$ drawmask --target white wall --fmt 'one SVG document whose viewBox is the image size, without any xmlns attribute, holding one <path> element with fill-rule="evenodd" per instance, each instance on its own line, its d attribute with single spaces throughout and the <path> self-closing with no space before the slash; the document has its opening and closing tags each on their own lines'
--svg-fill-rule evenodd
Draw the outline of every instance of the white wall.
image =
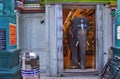
<svg viewBox="0 0 120 79">
<path fill-rule="evenodd" d="M 96 44 L 97 48 L 96 46 L 97 62 L 96 60 L 97 65 L 98 66 L 96 66 L 99 71 L 99 74 L 101 72 L 101 68 L 103 68 L 103 67 L 106 63 L 108 59 L 109 54 L 109 50 L 112 45 L 112 20 L 111 22 L 112 19 L 110 14 L 111 12 L 110 8 L 106 7 L 108 6 L 102 5 L 97 5 L 96 14 L 96 27 L 97 25 L 96 30 Z"/>
<path fill-rule="evenodd" d="M 45 20 L 45 13 L 25 13 L 27 14 L 23 13 L 23 14 L 18 13 L 19 17 L 18 15 L 18 22 L 17 20 L 18 24 L 17 23 L 18 27 L 18 34 L 19 32 L 18 37 L 18 47 L 21 49 L 31 49 L 37 53 L 40 57 L 40 68 L 42 69 L 46 69 L 46 60 L 47 62 L 46 58 L 47 48 L 48 50 L 47 45 L 46 30 L 46 29 L 45 23 L 42 23 L 41 25 L 41 20 Z"/>
<path fill-rule="evenodd" d="M 112 36 L 113 38 L 112 34 L 113 30 L 112 32 L 112 17 L 110 13 L 111 13 L 111 11 L 109 7 L 105 6 L 104 5 L 103 14 L 103 30 L 104 28 L 103 33 L 103 43 L 104 41 L 103 46 L 103 53 L 104 57 L 103 55 L 104 59 L 104 64 L 103 62 L 104 66 L 106 62 L 107 62 L 109 54 L 110 54 L 109 51 L 109 50 L 112 45 L 112 38 L 113 40 Z"/>
<path fill-rule="evenodd" d="M 48 42 L 49 50 L 48 49 L 49 53 L 47 54 L 48 58 L 47 56 L 48 60 L 47 66 L 48 68 L 48 73 L 47 71 L 48 76 L 57 76 L 57 49 L 56 44 L 57 46 L 56 39 L 57 41 L 56 36 L 56 21 L 58 20 L 55 20 L 55 14 L 56 16 L 55 11 L 55 5 L 46 5 L 46 27 L 48 27 L 48 36 L 49 44 Z"/>
<path fill-rule="evenodd" d="M 62 45 L 63 47 L 62 42 L 63 37 L 62 30 L 62 24 L 63 26 L 62 19 L 62 5 L 57 5 L 58 4 L 54 5 L 46 5 L 46 27 L 48 27 L 48 41 L 49 51 L 48 49 L 49 53 L 47 54 L 48 58 L 47 56 L 48 60 L 48 64 L 47 62 L 48 71 L 47 74 L 50 76 L 58 76 L 59 74 L 59 73 L 63 72 L 63 54 Z"/>
<path fill-rule="evenodd" d="M 39 54 L 40 58 L 40 63 L 41 69 L 47 69 L 47 74 L 52 76 L 56 76 L 59 70 L 58 69 L 60 68 L 56 68 L 60 65 L 64 65 L 62 64 L 61 64 L 57 61 L 62 61 L 60 57 L 60 55 L 57 51 L 57 36 L 56 34 L 58 33 L 56 25 L 57 21 L 58 21 L 55 16 L 56 16 L 56 10 L 55 5 L 47 5 L 46 7 L 46 15 L 45 14 L 45 13 L 32 13 L 22 14 L 18 13 L 19 17 L 17 17 L 18 27 L 18 38 L 17 42 L 18 44 L 18 48 L 25 49 L 30 49 L 30 48 L 34 51 Z M 97 62 L 99 62 L 100 68 L 101 66 L 100 64 L 105 64 L 107 60 L 108 54 L 108 50 L 112 44 L 112 34 L 111 23 L 110 10 L 109 8 L 105 7 L 102 6 L 102 11 L 98 10 L 98 11 L 101 16 L 97 17 L 100 18 L 97 22 L 98 22 L 97 24 L 99 28 L 97 28 L 97 31 L 100 31 L 96 34 L 98 34 L 97 38 L 99 42 L 97 46 L 99 47 L 99 51 L 97 48 L 98 55 L 98 59 Z M 44 20 L 46 16 L 46 18 L 46 24 L 41 24 L 40 22 L 43 18 Z M 101 56 L 103 59 L 103 61 L 101 61 Z M 101 6 L 97 6 L 100 7 L 101 7 Z M 60 59 L 57 58 L 59 57 Z M 101 38 L 100 36 L 101 34 Z M 100 23 L 101 22 L 103 23 Z M 98 67 L 99 69 L 99 66 Z"/>
</svg>

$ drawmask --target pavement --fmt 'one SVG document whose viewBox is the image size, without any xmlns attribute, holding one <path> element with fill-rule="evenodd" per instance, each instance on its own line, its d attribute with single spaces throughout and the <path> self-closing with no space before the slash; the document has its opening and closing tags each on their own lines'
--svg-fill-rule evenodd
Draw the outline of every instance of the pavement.
<svg viewBox="0 0 120 79">
<path fill-rule="evenodd" d="M 42 75 L 41 74 L 40 79 L 98 79 L 98 75 L 85 75 L 75 76 L 71 76 L 59 77 L 48 77 L 44 75 Z"/>
<path fill-rule="evenodd" d="M 85 77 L 82 76 L 78 77 L 40 77 L 40 79 L 98 79 L 98 77 Z"/>
<path fill-rule="evenodd" d="M 98 79 L 98 76 L 96 75 L 84 75 L 74 76 L 70 76 L 58 77 L 48 77 L 45 75 L 41 74 L 40 77 L 40 79 Z M 38 79 L 38 77 L 36 76 L 28 76 L 26 77 L 22 78 L 24 79 Z"/>
</svg>

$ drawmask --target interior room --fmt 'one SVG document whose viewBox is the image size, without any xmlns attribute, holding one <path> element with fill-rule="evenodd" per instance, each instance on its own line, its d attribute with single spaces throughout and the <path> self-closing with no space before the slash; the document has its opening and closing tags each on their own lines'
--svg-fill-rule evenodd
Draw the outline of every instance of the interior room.
<svg viewBox="0 0 120 79">
<path fill-rule="evenodd" d="M 85 48 L 86 52 L 85 62 L 86 64 L 85 69 L 88 69 L 95 68 L 96 54 L 96 46 L 94 45 L 96 45 L 95 41 L 96 43 L 95 38 L 95 26 L 96 28 L 95 23 L 95 9 L 83 8 L 71 8 L 73 9 L 69 8 L 63 8 L 63 52 L 64 58 L 63 56 L 64 60 L 64 69 L 81 69 L 81 67 L 73 68 L 71 68 L 72 62 L 71 64 L 72 60 L 72 53 L 70 45 L 70 42 L 68 36 L 69 28 L 71 25 L 71 21 L 77 16 L 81 17 L 84 14 L 85 17 L 88 18 L 89 22 L 89 31 L 87 37 L 86 50 Z M 76 44 L 78 56 L 78 64 L 81 65 L 80 58 L 80 56 L 78 52 L 80 52 L 79 46 L 79 42 L 78 45 L 76 41 L 77 46 Z"/>
</svg>

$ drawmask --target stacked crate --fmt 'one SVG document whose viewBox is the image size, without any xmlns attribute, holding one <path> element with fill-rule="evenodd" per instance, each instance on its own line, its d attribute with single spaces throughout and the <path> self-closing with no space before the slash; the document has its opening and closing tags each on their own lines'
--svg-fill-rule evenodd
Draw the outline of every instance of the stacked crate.
<svg viewBox="0 0 120 79">
<path fill-rule="evenodd" d="M 17 47 L 16 36 L 17 38 L 16 34 L 17 36 L 16 27 L 16 16 L 14 10 L 14 0 L 0 0 L 0 79 L 19 79 L 21 78 L 20 71 L 21 65 L 20 67 L 19 56 L 20 50 L 16 49 Z"/>
</svg>

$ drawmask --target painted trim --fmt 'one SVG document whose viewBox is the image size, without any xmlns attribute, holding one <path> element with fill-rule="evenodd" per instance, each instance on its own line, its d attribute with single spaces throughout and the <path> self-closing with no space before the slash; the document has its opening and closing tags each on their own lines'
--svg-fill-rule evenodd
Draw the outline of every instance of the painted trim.
<svg viewBox="0 0 120 79">
<path fill-rule="evenodd" d="M 27 6 L 29 7 L 24 8 L 26 7 L 22 8 L 24 7 L 18 8 L 17 7 L 18 12 L 23 13 L 39 13 L 37 12 L 41 13 L 45 13 L 45 8 L 43 7 L 31 7 Z"/>
</svg>

